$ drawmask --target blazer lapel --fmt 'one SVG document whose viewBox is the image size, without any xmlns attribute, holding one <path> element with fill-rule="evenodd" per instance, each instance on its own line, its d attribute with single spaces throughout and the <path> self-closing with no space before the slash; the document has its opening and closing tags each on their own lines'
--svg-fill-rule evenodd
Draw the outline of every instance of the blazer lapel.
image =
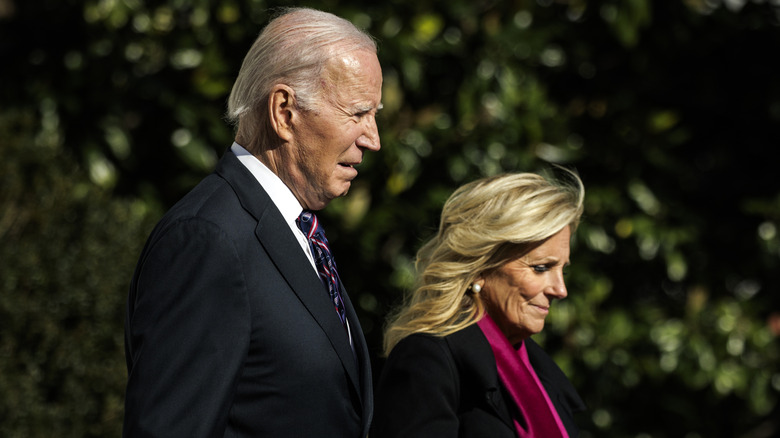
<svg viewBox="0 0 780 438">
<path fill-rule="evenodd" d="M 500 383 L 493 353 L 488 341 L 477 324 L 472 325 L 449 336 L 452 353 L 461 363 L 460 367 L 470 371 L 463 374 L 475 379 L 472 383 L 485 398 L 488 406 L 492 409 L 494 414 L 499 418 L 514 432 L 515 427 Z"/>
<path fill-rule="evenodd" d="M 303 251 L 297 249 L 299 245 L 276 209 L 268 209 L 264 215 L 260 218 L 256 232 L 257 237 L 293 290 L 310 313 L 326 333 L 333 347 L 336 351 L 356 388 L 360 387 L 357 375 L 357 369 L 350 345 L 348 335 L 336 312 L 320 279 L 314 271 Z"/>
<path fill-rule="evenodd" d="M 583 411 L 586 407 L 573 385 L 557 365 L 532 338 L 528 338 L 525 342 L 530 361 L 534 370 L 539 378 L 570 436 L 576 436 L 578 432 L 571 416 L 574 412 Z"/>
<path fill-rule="evenodd" d="M 357 365 L 360 378 L 360 389 L 359 393 L 366 413 L 363 418 L 363 432 L 361 436 L 367 436 L 373 412 L 373 384 L 370 358 L 368 349 L 359 320 L 349 297 L 342 283 L 341 288 L 342 298 L 344 302 L 346 315 L 351 330 L 354 350 L 354 357 L 357 361 Z"/>
<path fill-rule="evenodd" d="M 355 388 L 361 388 L 357 367 L 349 343 L 348 334 L 337 315 L 320 280 L 303 251 L 299 249 L 299 244 L 270 198 L 248 169 L 242 165 L 236 156 L 228 149 L 219 163 L 216 170 L 232 187 L 244 208 L 259 221 L 255 233 L 259 241 L 301 302 L 325 332 Z M 353 333 L 361 328 L 354 317 L 351 321 Z M 352 337 L 362 339 L 360 335 Z"/>
</svg>

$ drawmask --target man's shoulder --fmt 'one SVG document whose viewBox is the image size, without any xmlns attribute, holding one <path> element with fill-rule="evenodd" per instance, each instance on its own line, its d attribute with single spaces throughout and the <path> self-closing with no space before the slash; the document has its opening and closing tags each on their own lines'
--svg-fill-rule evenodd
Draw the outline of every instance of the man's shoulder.
<svg viewBox="0 0 780 438">
<path fill-rule="evenodd" d="M 161 217 L 154 230 L 153 236 L 164 234 L 173 228 L 179 227 L 187 223 L 189 227 L 201 224 L 227 231 L 243 221 L 250 223 L 252 217 L 244 211 L 238 198 L 227 182 L 217 174 L 211 174 L 201 181 L 178 201 Z"/>
<path fill-rule="evenodd" d="M 187 217 L 195 217 L 207 215 L 214 211 L 224 210 L 238 204 L 236 196 L 227 182 L 217 174 L 212 173 L 199 182 L 198 184 L 171 207 L 164 217 L 170 219 L 174 218 L 179 219 Z"/>
</svg>

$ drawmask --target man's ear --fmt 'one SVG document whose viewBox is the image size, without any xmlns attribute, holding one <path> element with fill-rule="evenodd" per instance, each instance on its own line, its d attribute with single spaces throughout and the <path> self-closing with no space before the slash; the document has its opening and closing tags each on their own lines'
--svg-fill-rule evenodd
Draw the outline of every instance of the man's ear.
<svg viewBox="0 0 780 438">
<path fill-rule="evenodd" d="M 283 84 L 278 84 L 272 87 L 268 101 L 269 119 L 271 126 L 282 141 L 291 141 L 293 134 L 293 118 L 298 115 L 295 106 L 295 97 L 294 90 L 288 86 Z"/>
</svg>

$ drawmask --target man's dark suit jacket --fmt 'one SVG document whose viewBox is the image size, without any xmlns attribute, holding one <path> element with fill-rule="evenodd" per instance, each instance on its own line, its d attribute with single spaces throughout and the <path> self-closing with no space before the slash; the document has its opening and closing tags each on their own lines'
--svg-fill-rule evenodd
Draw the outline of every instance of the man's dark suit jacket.
<svg viewBox="0 0 780 438">
<path fill-rule="evenodd" d="M 370 438 L 453 438 L 457 437 L 504 438 L 517 438 L 509 409 L 515 410 L 511 397 L 500 382 L 493 353 L 489 343 L 476 323 L 446 337 L 417 334 L 405 338 L 395 346 L 383 368 L 376 390 L 375 415 Z M 571 438 L 578 436 L 578 430 L 574 422 L 573 413 L 585 409 L 584 404 L 574 388 L 554 361 L 531 339 L 526 339 L 526 347 L 531 363 L 552 401 Z"/>
<path fill-rule="evenodd" d="M 354 357 L 346 332 L 317 274 L 278 209 L 248 169 L 228 149 L 215 170 L 165 215 L 152 233 L 142 253 L 132 281 L 128 305 L 125 336 L 128 373 L 124 433 L 128 437 L 366 437 L 373 409 L 369 355 L 360 325 L 348 296 L 342 291 L 355 349 Z"/>
</svg>

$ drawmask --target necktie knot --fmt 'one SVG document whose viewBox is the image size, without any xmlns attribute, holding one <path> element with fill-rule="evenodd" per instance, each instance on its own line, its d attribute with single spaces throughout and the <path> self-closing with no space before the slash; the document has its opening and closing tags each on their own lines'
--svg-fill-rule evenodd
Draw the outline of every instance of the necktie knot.
<svg viewBox="0 0 780 438">
<path fill-rule="evenodd" d="M 319 227 L 318 220 L 316 216 L 312 212 L 304 210 L 299 216 L 296 220 L 296 223 L 306 236 L 307 239 L 311 239 L 312 237 Z"/>
</svg>

